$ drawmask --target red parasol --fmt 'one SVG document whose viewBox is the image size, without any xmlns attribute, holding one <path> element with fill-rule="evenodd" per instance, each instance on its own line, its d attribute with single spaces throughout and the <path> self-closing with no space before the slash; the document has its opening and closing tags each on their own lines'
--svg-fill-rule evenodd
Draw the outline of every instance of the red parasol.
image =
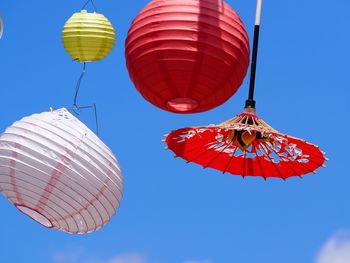
<svg viewBox="0 0 350 263">
<path fill-rule="evenodd" d="M 322 153 L 317 145 L 310 144 L 303 140 L 280 133 L 275 130 L 256 115 L 254 109 L 246 108 L 244 112 L 229 120 L 218 125 L 184 128 L 171 132 L 166 138 L 166 142 L 169 148 L 174 152 L 176 157 L 180 157 L 189 162 L 194 162 L 201 165 L 205 168 L 213 168 L 221 171 L 244 176 L 261 176 L 265 178 L 272 177 L 276 177 L 284 179 L 294 176 L 299 176 L 315 171 L 318 167 L 323 166 L 326 159 L 323 152 Z"/>
<path fill-rule="evenodd" d="M 255 106 L 255 102 L 253 98 L 254 92 L 255 78 L 262 0 L 258 0 L 255 26 L 250 87 L 248 100 L 247 100 L 244 112 L 229 120 L 218 125 L 185 128 L 174 131 L 167 135 L 165 141 L 170 149 L 175 153 L 175 157 L 180 157 L 189 162 L 194 162 L 201 165 L 205 168 L 213 168 L 221 171 L 243 176 L 261 176 L 265 178 L 274 177 L 285 179 L 294 176 L 301 176 L 310 172 L 315 172 L 321 166 L 325 167 L 324 163 L 327 159 L 324 152 L 320 151 L 319 147 L 297 138 L 287 135 L 278 132 L 266 123 L 256 115 Z"/>
</svg>

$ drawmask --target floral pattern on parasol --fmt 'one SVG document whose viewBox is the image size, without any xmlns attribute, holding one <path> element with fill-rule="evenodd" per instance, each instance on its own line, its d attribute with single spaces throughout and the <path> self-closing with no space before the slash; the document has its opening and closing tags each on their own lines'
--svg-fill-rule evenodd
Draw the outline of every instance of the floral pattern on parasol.
<svg viewBox="0 0 350 263">
<path fill-rule="evenodd" d="M 212 168 L 220 171 L 243 176 L 261 176 L 266 179 L 270 177 L 274 177 L 285 179 L 294 176 L 301 176 L 311 172 L 315 173 L 317 168 L 324 165 L 326 158 L 324 153 L 317 146 L 300 139 L 280 133 L 275 130 L 256 115 L 254 109 L 246 109 L 244 113 L 238 115 L 232 119 L 217 125 L 184 128 L 174 131 L 167 135 L 165 140 L 169 149 L 173 151 L 176 157 L 180 157 L 189 162 L 193 162 L 201 165 L 205 168 Z"/>
</svg>

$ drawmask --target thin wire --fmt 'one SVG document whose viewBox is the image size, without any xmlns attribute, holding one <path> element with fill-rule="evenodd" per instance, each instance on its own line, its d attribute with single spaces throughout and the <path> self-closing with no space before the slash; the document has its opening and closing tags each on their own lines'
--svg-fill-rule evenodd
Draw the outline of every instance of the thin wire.
<svg viewBox="0 0 350 263">
<path fill-rule="evenodd" d="M 97 11 L 96 5 L 95 5 L 93 0 L 88 0 L 83 6 L 81 9 L 82 11 L 90 2 L 92 4 L 94 11 L 94 12 L 98 12 Z"/>
<path fill-rule="evenodd" d="M 77 101 L 81 85 L 82 80 L 85 75 L 86 71 L 86 62 L 83 63 L 83 68 L 81 74 L 79 78 L 75 89 L 75 93 L 73 103 L 72 109 L 71 109 L 75 114 L 79 115 L 79 110 L 84 109 L 93 109 L 94 111 L 95 122 L 96 128 L 96 133 L 98 137 L 99 135 L 99 125 L 98 118 L 97 107 L 95 103 L 93 105 L 87 106 L 78 106 Z"/>
<path fill-rule="evenodd" d="M 77 110 L 89 109 L 93 109 L 94 111 L 94 115 L 96 131 L 97 136 L 99 136 L 99 122 L 97 108 L 96 104 L 94 103 L 93 105 L 85 106 L 77 106 L 73 108 L 69 109 L 70 110 L 74 112 L 75 114 L 79 115 L 79 111 L 78 113 Z"/>
<path fill-rule="evenodd" d="M 95 103 L 93 105 L 95 117 L 96 131 L 97 136 L 99 136 L 99 124 L 98 120 L 97 107 Z"/>
<path fill-rule="evenodd" d="M 79 92 L 81 84 L 81 82 L 85 74 L 86 70 L 86 61 L 85 63 L 84 61 L 83 66 L 82 72 L 79 78 L 76 86 L 74 98 L 73 103 L 73 108 L 80 108 L 77 105 L 77 99 Z"/>
</svg>

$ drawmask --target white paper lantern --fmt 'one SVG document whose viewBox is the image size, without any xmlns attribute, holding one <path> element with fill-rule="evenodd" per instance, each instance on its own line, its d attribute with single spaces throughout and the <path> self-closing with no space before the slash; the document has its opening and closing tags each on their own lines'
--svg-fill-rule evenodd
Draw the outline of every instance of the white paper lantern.
<svg viewBox="0 0 350 263">
<path fill-rule="evenodd" d="M 55 111 L 32 115 L 14 123 L 0 137 L 0 192 L 22 212 L 41 224 L 49 228 L 55 228 L 70 233 L 87 233 L 97 230 L 109 222 L 119 206 L 123 189 L 123 180 L 118 162 L 108 147 L 87 127 L 65 109 L 60 109 Z"/>
</svg>

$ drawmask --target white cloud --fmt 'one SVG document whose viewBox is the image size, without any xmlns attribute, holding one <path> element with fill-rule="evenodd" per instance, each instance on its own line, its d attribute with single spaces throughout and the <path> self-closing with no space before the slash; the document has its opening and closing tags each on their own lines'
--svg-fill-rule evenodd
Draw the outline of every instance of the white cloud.
<svg viewBox="0 0 350 263">
<path fill-rule="evenodd" d="M 74 250 L 67 250 L 63 252 L 58 252 L 53 255 L 53 262 L 56 263 L 78 263 L 79 261 L 79 260 L 84 253 L 85 252 L 81 249 L 76 249 Z"/>
<path fill-rule="evenodd" d="M 123 255 L 119 255 L 111 259 L 106 261 L 96 262 L 97 263 L 151 263 L 151 261 L 150 261 L 145 258 L 145 256 L 138 254 L 127 254 Z M 188 260 L 181 263 L 214 263 L 211 261 L 200 261 L 192 260 Z"/>
<path fill-rule="evenodd" d="M 149 263 L 143 255 L 135 253 L 123 254 L 121 254 L 106 260 L 99 260 L 89 259 L 86 252 L 85 254 L 82 249 L 79 249 L 75 250 L 69 250 L 58 252 L 53 255 L 53 262 L 56 263 Z"/>
<path fill-rule="evenodd" d="M 326 243 L 321 250 L 318 256 L 316 263 L 349 263 L 350 261 L 350 232 L 340 232 L 327 241 Z"/>
<path fill-rule="evenodd" d="M 124 255 L 119 255 L 109 260 L 100 263 L 146 263 L 146 259 L 142 256 L 137 254 L 126 254 Z"/>
<path fill-rule="evenodd" d="M 87 253 L 84 253 L 84 250 L 80 249 L 75 250 L 68 250 L 56 253 L 53 256 L 53 262 L 56 263 L 154 263 L 154 261 L 148 260 L 146 256 L 140 253 L 130 253 L 117 255 L 111 258 L 104 260 L 99 259 L 99 260 L 88 258 Z M 213 263 L 212 261 L 208 260 L 203 261 L 193 260 L 186 260 L 181 263 Z"/>
</svg>

